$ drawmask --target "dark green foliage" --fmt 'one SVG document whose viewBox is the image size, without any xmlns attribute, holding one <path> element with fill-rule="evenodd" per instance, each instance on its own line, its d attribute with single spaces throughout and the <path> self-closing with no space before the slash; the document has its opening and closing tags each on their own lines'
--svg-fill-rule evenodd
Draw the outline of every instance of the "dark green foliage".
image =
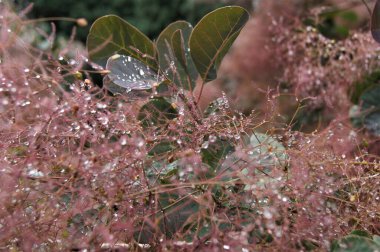
<svg viewBox="0 0 380 252">
<path fill-rule="evenodd" d="M 114 14 L 122 17 L 141 30 L 151 38 L 156 37 L 163 28 L 171 22 L 175 20 L 183 19 L 193 23 L 197 21 L 205 14 L 209 11 L 221 5 L 220 3 L 216 4 L 199 4 L 189 0 L 173 0 L 169 1 L 165 0 L 123 0 L 99 1 L 95 0 L 77 1 L 73 0 L 59 1 L 35 0 L 32 16 L 37 17 L 48 17 L 55 16 L 79 18 L 84 17 L 91 23 L 98 17 L 110 14 Z M 66 36 L 70 34 L 73 24 L 63 22 L 58 24 L 58 30 L 65 31 Z M 89 27 L 78 29 L 78 38 L 83 41 L 88 33 Z"/>
<path fill-rule="evenodd" d="M 234 148 L 231 142 L 225 139 L 218 139 L 214 142 L 208 144 L 208 148 L 206 149 L 202 149 L 201 154 L 203 163 L 207 164 L 211 167 L 217 168 L 217 167 L 221 165 L 220 161 L 223 161 L 226 156 L 227 155 L 234 151 Z M 211 136 L 215 138 L 217 137 L 213 136 Z"/>
<path fill-rule="evenodd" d="M 188 43 L 190 35 L 193 30 L 191 24 L 185 21 L 178 21 L 171 24 L 162 31 L 156 42 L 156 44 L 158 51 L 158 59 L 160 68 L 164 71 L 166 77 L 178 86 L 182 87 L 187 90 L 192 90 L 195 86 L 195 82 L 198 76 L 198 73 L 190 56 L 189 50 L 189 43 Z"/>
<path fill-rule="evenodd" d="M 354 230 L 348 235 L 337 241 L 333 241 L 331 248 L 331 252 L 372 252 L 379 251 L 380 249 L 379 237 L 377 236 L 372 237 L 370 234 L 364 231 L 358 230 Z"/>
<path fill-rule="evenodd" d="M 136 28 L 117 16 L 111 15 L 98 18 L 91 27 L 87 40 L 87 49 L 89 53 L 89 59 L 104 66 L 109 57 L 117 53 L 133 57 L 145 63 L 154 69 L 158 69 L 154 58 L 156 54 L 153 42 Z"/>
<path fill-rule="evenodd" d="M 377 1 L 374 8 L 371 19 L 371 32 L 373 37 L 376 41 L 380 43 L 380 1 Z"/>
<path fill-rule="evenodd" d="M 367 129 L 372 133 L 376 135 L 380 136 L 380 86 L 377 86 L 367 91 L 361 96 L 362 104 L 362 111 L 365 115 L 364 120 L 364 124 Z"/>
<path fill-rule="evenodd" d="M 178 113 L 176 109 L 167 101 L 163 98 L 159 97 L 152 99 L 142 107 L 139 113 L 138 118 L 141 122 L 144 127 L 155 126 L 161 126 L 165 125 L 168 121 L 173 119 L 176 118 Z"/>
<path fill-rule="evenodd" d="M 176 147 L 175 145 L 168 141 L 163 141 L 155 145 L 154 146 L 149 152 L 148 154 L 152 156 L 154 156 L 161 155 L 174 150 Z"/>
<path fill-rule="evenodd" d="M 368 89 L 380 84 L 380 70 L 377 70 L 365 76 L 359 81 L 353 83 L 352 87 L 349 92 L 350 98 L 352 103 L 357 104 L 359 104 L 360 100 L 360 96 Z"/>
<path fill-rule="evenodd" d="M 352 124 L 356 127 L 363 127 L 371 133 L 376 136 L 380 136 L 380 86 L 376 83 L 371 86 L 369 85 L 365 88 L 358 90 L 362 92 L 357 103 L 359 104 L 353 106 L 350 111 L 350 116 Z"/>
<path fill-rule="evenodd" d="M 199 75 L 205 83 L 216 78 L 219 65 L 249 18 L 248 12 L 241 7 L 231 6 L 218 9 L 206 15 L 194 28 L 186 21 L 176 21 L 163 30 L 154 44 L 136 28 L 122 19 L 112 15 L 99 18 L 92 26 L 87 42 L 90 59 L 101 62 L 108 58 L 106 69 L 110 71 L 106 77 L 116 85 L 127 89 L 127 93 L 134 91 L 138 92 L 157 87 L 149 82 L 159 78 L 166 82 L 168 87 L 168 95 L 160 98 L 154 91 L 151 99 L 140 108 L 138 119 L 144 128 L 157 132 L 164 131 L 169 137 L 179 132 L 168 130 L 169 123 L 176 118 L 191 130 L 194 121 L 198 124 L 202 123 L 201 115 L 191 109 L 191 96 L 186 96 L 182 89 L 192 90 Z M 147 224 L 142 224 L 140 233 L 136 239 L 140 241 L 159 231 L 169 238 L 182 229 L 192 232 L 203 232 L 205 236 L 209 231 L 194 227 L 199 222 L 209 222 L 206 216 L 197 216 L 200 206 L 196 199 L 201 199 L 209 189 L 212 198 L 219 207 L 231 212 L 241 208 L 250 212 L 252 208 L 243 203 L 233 202 L 230 197 L 231 193 L 242 195 L 246 192 L 245 188 L 250 188 L 250 184 L 241 178 L 263 177 L 257 185 L 263 188 L 270 182 L 274 182 L 268 175 L 276 168 L 285 169 L 289 158 L 283 145 L 275 139 L 261 133 L 254 133 L 243 147 L 248 151 L 247 161 L 240 160 L 241 151 L 234 152 L 241 135 L 225 137 L 208 134 L 204 134 L 200 152 L 202 162 L 189 169 L 183 163 L 186 157 L 177 156 L 175 161 L 169 161 L 169 155 L 182 145 L 168 138 L 148 145 L 148 155 L 150 159 L 145 169 L 150 185 L 158 188 L 156 192 L 152 192 L 151 198 L 157 200 L 159 210 L 148 216 L 150 223 L 156 223 L 151 227 Z M 225 108 L 225 102 L 222 98 L 211 105 L 205 116 L 222 112 Z M 208 185 L 209 181 L 215 180 L 226 186 Z M 253 162 L 263 171 L 251 172 Z M 177 182 L 195 183 L 191 186 L 178 186 Z M 190 114 L 187 119 L 182 117 L 183 110 Z M 177 112 L 176 104 L 179 99 L 182 106 Z M 222 230 L 225 223 L 215 223 Z M 234 225 L 228 224 L 226 230 Z M 188 137 L 182 136 L 182 141 Z M 264 236 L 261 240 L 268 240 Z M 132 49 L 137 48 L 139 53 Z"/>
<path fill-rule="evenodd" d="M 320 14 L 320 21 L 317 25 L 318 30 L 325 36 L 329 38 L 336 39 L 346 39 L 349 34 L 349 29 L 348 25 L 351 25 L 358 21 L 358 17 L 355 12 L 347 10 L 343 10 L 337 9 L 337 10 L 324 13 Z M 344 24 L 337 22 L 338 19 L 343 20 Z"/>
<path fill-rule="evenodd" d="M 183 227 L 189 217 L 193 217 L 198 211 L 200 207 L 198 203 L 191 198 L 191 194 L 187 194 L 183 195 L 172 193 L 162 193 L 159 197 L 159 204 L 161 209 L 161 213 L 157 216 L 158 218 L 159 226 L 162 232 L 166 234 L 169 238 L 170 237 Z"/>
<path fill-rule="evenodd" d="M 190 52 L 201 77 L 205 82 L 210 81 L 216 78 L 217 70 L 219 64 L 221 60 L 227 52 L 233 42 L 239 34 L 242 28 L 249 19 L 249 15 L 247 11 L 240 7 L 235 6 L 233 7 L 223 7 L 208 14 L 195 26 L 190 38 Z"/>
</svg>

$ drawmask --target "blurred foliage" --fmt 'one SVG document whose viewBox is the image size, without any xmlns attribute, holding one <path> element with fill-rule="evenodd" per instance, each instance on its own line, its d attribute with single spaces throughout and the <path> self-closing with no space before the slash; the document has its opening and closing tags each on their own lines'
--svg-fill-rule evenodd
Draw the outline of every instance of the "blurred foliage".
<svg viewBox="0 0 380 252">
<path fill-rule="evenodd" d="M 342 39 L 346 38 L 349 34 L 350 26 L 354 25 L 358 20 L 358 16 L 354 11 L 346 10 L 341 10 L 337 9 L 337 10 L 324 13 L 320 14 L 320 21 L 317 25 L 318 30 L 326 37 L 334 39 Z"/>
<path fill-rule="evenodd" d="M 159 32 L 165 28 L 170 23 L 176 20 L 186 20 L 193 24 L 200 20 L 206 13 L 222 5 L 221 3 L 196 3 L 192 0 L 174 0 L 170 1 L 164 0 L 113 0 L 109 1 L 101 0 L 91 0 L 79 1 L 71 0 L 59 1 L 35 0 L 31 16 L 35 18 L 44 17 L 67 17 L 78 18 L 85 17 L 91 25 L 98 17 L 110 14 L 115 14 L 125 19 L 151 38 L 158 36 Z M 73 23 L 59 22 L 57 25 L 59 31 L 64 31 L 66 35 L 70 35 Z M 82 41 L 85 41 L 87 35 L 90 27 L 77 29 L 77 38 Z M 22 5 L 26 5 L 28 1 L 22 0 Z"/>
</svg>

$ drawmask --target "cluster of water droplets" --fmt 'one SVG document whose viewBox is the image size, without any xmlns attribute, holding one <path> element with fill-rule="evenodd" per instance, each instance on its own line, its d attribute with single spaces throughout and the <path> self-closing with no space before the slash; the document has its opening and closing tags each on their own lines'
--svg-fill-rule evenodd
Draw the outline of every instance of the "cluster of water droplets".
<svg viewBox="0 0 380 252">
<path fill-rule="evenodd" d="M 111 82 L 125 89 L 125 92 L 129 93 L 133 90 L 146 90 L 151 89 L 163 80 L 148 66 L 143 62 L 142 62 L 137 59 L 130 56 L 120 55 L 116 54 L 108 59 L 106 67 L 107 70 L 110 71 L 107 76 Z"/>
</svg>

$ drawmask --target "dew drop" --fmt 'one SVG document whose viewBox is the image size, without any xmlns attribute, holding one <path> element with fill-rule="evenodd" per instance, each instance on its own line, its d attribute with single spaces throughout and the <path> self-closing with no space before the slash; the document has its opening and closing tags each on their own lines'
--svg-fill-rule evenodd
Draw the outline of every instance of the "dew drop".
<svg viewBox="0 0 380 252">
<path fill-rule="evenodd" d="M 205 141 L 205 143 L 204 141 L 201 147 L 203 149 L 207 149 L 209 146 L 209 141 Z"/>
<path fill-rule="evenodd" d="M 143 139 L 139 139 L 137 142 L 137 146 L 141 148 L 142 147 L 143 147 L 145 143 Z"/>
<path fill-rule="evenodd" d="M 209 138 L 209 142 L 212 143 L 216 142 L 217 138 L 215 135 L 210 135 Z"/>
<path fill-rule="evenodd" d="M 121 136 L 120 143 L 123 147 L 124 146 L 127 144 L 127 139 L 124 135 L 122 138 Z"/>
<path fill-rule="evenodd" d="M 98 103 L 100 102 L 96 103 L 96 107 L 99 109 L 103 109 L 107 108 L 107 105 L 102 103 Z"/>
</svg>

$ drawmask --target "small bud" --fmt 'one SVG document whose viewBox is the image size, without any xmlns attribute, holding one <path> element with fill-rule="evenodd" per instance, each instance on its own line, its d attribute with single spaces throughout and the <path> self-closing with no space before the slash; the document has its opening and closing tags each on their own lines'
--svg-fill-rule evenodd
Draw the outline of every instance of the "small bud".
<svg viewBox="0 0 380 252">
<path fill-rule="evenodd" d="M 79 80 L 82 80 L 83 76 L 81 72 L 77 71 L 74 73 L 74 77 Z"/>
<path fill-rule="evenodd" d="M 84 27 L 88 25 L 88 23 L 86 19 L 84 18 L 80 18 L 76 20 L 77 25 L 81 27 Z"/>
<path fill-rule="evenodd" d="M 121 55 L 117 54 L 115 54 L 110 57 L 112 58 L 110 59 L 115 60 L 121 57 Z"/>
<path fill-rule="evenodd" d="M 155 82 L 151 85 L 155 88 L 157 88 L 160 84 L 161 83 Z"/>
</svg>

